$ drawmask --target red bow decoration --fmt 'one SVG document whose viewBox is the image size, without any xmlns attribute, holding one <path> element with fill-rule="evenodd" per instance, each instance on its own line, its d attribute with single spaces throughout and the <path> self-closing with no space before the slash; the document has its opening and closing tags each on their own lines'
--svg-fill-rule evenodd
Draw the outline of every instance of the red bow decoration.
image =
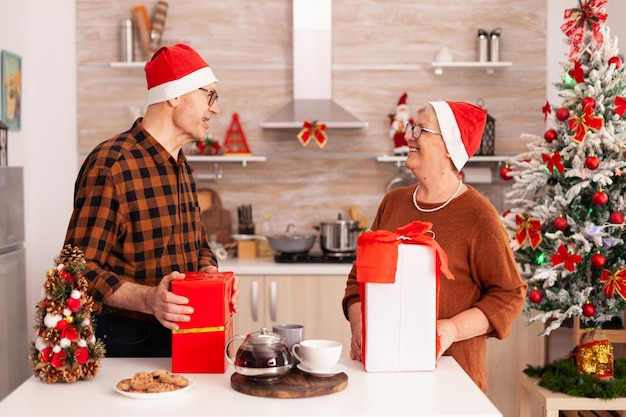
<svg viewBox="0 0 626 417">
<path fill-rule="evenodd" d="M 578 60 L 574 61 L 574 68 L 567 72 L 577 83 L 583 83 L 584 81 L 584 72 L 582 68 L 582 66 Z"/>
<path fill-rule="evenodd" d="M 604 284 L 603 288 L 603 292 L 609 296 L 609 297 L 613 298 L 616 292 L 626 301 L 626 293 L 624 287 L 626 280 L 626 269 L 617 270 L 616 272 L 612 273 L 609 270 L 605 269 L 601 272 L 600 282 Z"/>
<path fill-rule="evenodd" d="M 520 226 L 515 236 L 517 241 L 520 246 L 528 239 L 532 249 L 536 249 L 542 240 L 541 231 L 541 224 L 539 219 L 524 218 L 522 215 L 518 214 L 516 216 L 516 225 Z"/>
<path fill-rule="evenodd" d="M 328 140 L 326 133 L 326 123 L 320 123 L 316 120 L 312 121 L 306 120 L 303 124 L 302 129 L 297 137 L 303 146 L 306 146 L 313 137 L 320 148 L 324 147 Z"/>
<path fill-rule="evenodd" d="M 623 97 L 617 96 L 616 96 L 614 104 L 616 105 L 615 112 L 615 113 L 621 117 L 623 116 L 624 112 L 626 112 L 626 101 Z"/>
<path fill-rule="evenodd" d="M 556 254 L 552 255 L 551 259 L 554 266 L 564 262 L 564 266 L 569 272 L 574 271 L 576 265 L 582 261 L 582 256 L 577 254 L 570 255 L 565 246 L 561 244 L 558 249 Z"/>
<path fill-rule="evenodd" d="M 542 111 L 544 115 L 544 122 L 546 122 L 548 116 L 551 112 L 551 108 L 548 101 L 546 101 L 546 104 L 542 107 Z"/>
<path fill-rule="evenodd" d="M 605 22 L 607 18 L 607 13 L 603 12 L 602 10 L 608 0 L 579 0 L 580 8 L 566 9 L 564 15 L 566 22 L 561 25 L 561 29 L 565 35 L 571 38 L 571 45 L 569 57 L 570 62 L 580 53 L 585 32 L 587 25 L 591 29 L 593 36 L 596 41 L 598 50 L 602 46 L 603 40 L 603 36 L 601 32 L 601 23 Z"/>
<path fill-rule="evenodd" d="M 547 168 L 550 174 L 554 173 L 555 168 L 562 175 L 564 171 L 564 166 L 562 162 L 561 156 L 559 152 L 557 152 L 550 156 L 546 154 L 542 154 L 542 158 L 544 162 L 547 162 Z"/>
<path fill-rule="evenodd" d="M 571 131 L 574 131 L 574 135 L 572 139 L 574 142 L 581 143 L 584 139 L 589 128 L 596 130 L 601 129 L 604 121 L 602 117 L 596 116 L 594 114 L 593 108 L 590 106 L 585 106 L 580 117 L 574 116 L 568 119 L 568 124 Z"/>
</svg>

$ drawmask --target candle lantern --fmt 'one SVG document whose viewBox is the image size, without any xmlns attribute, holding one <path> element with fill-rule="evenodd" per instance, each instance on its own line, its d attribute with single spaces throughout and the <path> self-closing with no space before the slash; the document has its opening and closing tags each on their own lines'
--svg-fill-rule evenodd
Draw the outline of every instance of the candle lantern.
<svg viewBox="0 0 626 417">
<path fill-rule="evenodd" d="M 480 146 L 475 155 L 483 156 L 487 156 L 494 155 L 495 149 L 495 118 L 488 113 L 485 127 L 483 133 Z M 484 102 L 482 99 L 478 99 L 478 105 L 482 108 L 484 108 Z"/>
</svg>

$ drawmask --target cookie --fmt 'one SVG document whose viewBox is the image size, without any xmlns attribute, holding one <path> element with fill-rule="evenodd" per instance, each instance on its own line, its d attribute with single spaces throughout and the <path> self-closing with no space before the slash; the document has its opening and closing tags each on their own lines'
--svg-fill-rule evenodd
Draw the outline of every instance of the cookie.
<svg viewBox="0 0 626 417">
<path fill-rule="evenodd" d="M 149 384 L 153 382 L 153 377 L 149 373 L 145 372 L 138 372 L 133 375 L 130 381 L 131 388 L 135 391 L 140 392 L 145 392 Z"/>
<path fill-rule="evenodd" d="M 119 390 L 127 392 L 131 391 L 130 378 L 126 378 L 121 380 L 116 384 L 116 386 Z"/>
</svg>

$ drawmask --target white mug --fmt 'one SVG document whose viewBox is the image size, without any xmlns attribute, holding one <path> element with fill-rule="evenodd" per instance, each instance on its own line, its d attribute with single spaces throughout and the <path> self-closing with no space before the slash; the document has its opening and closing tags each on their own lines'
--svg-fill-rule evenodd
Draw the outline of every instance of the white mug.
<svg viewBox="0 0 626 417">
<path fill-rule="evenodd" d="M 338 363 L 342 352 L 342 343 L 331 340 L 311 339 L 313 340 L 304 340 L 293 345 L 292 350 L 293 356 L 301 362 L 302 366 L 307 369 L 313 371 L 325 371 L 329 370 Z"/>
</svg>

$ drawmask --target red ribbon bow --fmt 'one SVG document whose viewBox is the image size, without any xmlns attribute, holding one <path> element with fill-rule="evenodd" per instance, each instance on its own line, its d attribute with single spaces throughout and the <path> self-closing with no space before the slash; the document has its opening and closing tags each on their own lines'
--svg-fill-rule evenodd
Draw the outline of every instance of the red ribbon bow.
<svg viewBox="0 0 626 417">
<path fill-rule="evenodd" d="M 580 144 L 584 139 L 589 128 L 596 130 L 602 129 L 604 118 L 595 115 L 592 106 L 585 106 L 580 117 L 574 116 L 568 119 L 568 122 L 570 130 L 574 131 L 574 136 L 572 140 Z"/>
<path fill-rule="evenodd" d="M 616 107 L 615 109 L 615 113 L 621 117 L 623 116 L 624 112 L 626 112 L 626 101 L 623 97 L 617 96 L 616 97 L 614 103 Z"/>
<path fill-rule="evenodd" d="M 297 137 L 303 146 L 306 146 L 313 137 L 320 148 L 324 147 L 328 140 L 326 133 L 326 123 L 320 123 L 316 120 L 312 121 L 306 120 L 303 124 L 302 129 Z"/>
<path fill-rule="evenodd" d="M 558 249 L 556 254 L 552 255 L 551 259 L 554 266 L 564 262 L 564 266 L 569 272 L 574 271 L 576 265 L 582 261 L 582 256 L 577 254 L 569 254 L 569 253 L 564 245 L 560 245 Z"/>
<path fill-rule="evenodd" d="M 544 115 L 544 122 L 546 122 L 548 116 L 551 112 L 551 108 L 549 104 L 549 101 L 546 101 L 546 104 L 542 107 L 542 111 Z"/>
<path fill-rule="evenodd" d="M 601 23 L 605 22 L 607 18 L 607 13 L 603 12 L 603 8 L 608 0 L 579 0 L 580 8 L 566 9 L 564 13 L 565 23 L 561 25 L 561 29 L 565 35 L 571 38 L 571 44 L 569 58 L 570 62 L 579 54 L 582 48 L 582 43 L 587 25 L 591 30 L 594 38 L 597 44 L 597 49 L 601 48 L 603 41 L 603 36 L 601 32 Z"/>
<path fill-rule="evenodd" d="M 520 226 L 515 236 L 517 241 L 520 246 L 528 239 L 532 249 L 536 249 L 540 243 L 542 239 L 541 232 L 541 224 L 539 219 L 524 218 L 522 215 L 518 214 L 516 216 L 516 225 Z"/>
<path fill-rule="evenodd" d="M 559 152 L 557 152 L 550 156 L 546 154 L 542 154 L 542 160 L 547 163 L 547 168 L 550 174 L 554 173 L 555 168 L 562 175 L 564 171 L 564 166 L 562 162 L 561 156 Z"/>
<path fill-rule="evenodd" d="M 612 273 L 609 270 L 605 269 L 601 272 L 600 282 L 604 284 L 603 288 L 603 292 L 609 296 L 609 297 L 613 298 L 616 292 L 626 301 L 626 295 L 624 289 L 624 284 L 626 281 L 626 269 L 617 270 L 616 272 Z"/>
<path fill-rule="evenodd" d="M 582 66 L 578 60 L 574 60 L 574 68 L 567 72 L 577 83 L 583 83 L 584 81 L 584 71 L 582 68 Z"/>
</svg>

